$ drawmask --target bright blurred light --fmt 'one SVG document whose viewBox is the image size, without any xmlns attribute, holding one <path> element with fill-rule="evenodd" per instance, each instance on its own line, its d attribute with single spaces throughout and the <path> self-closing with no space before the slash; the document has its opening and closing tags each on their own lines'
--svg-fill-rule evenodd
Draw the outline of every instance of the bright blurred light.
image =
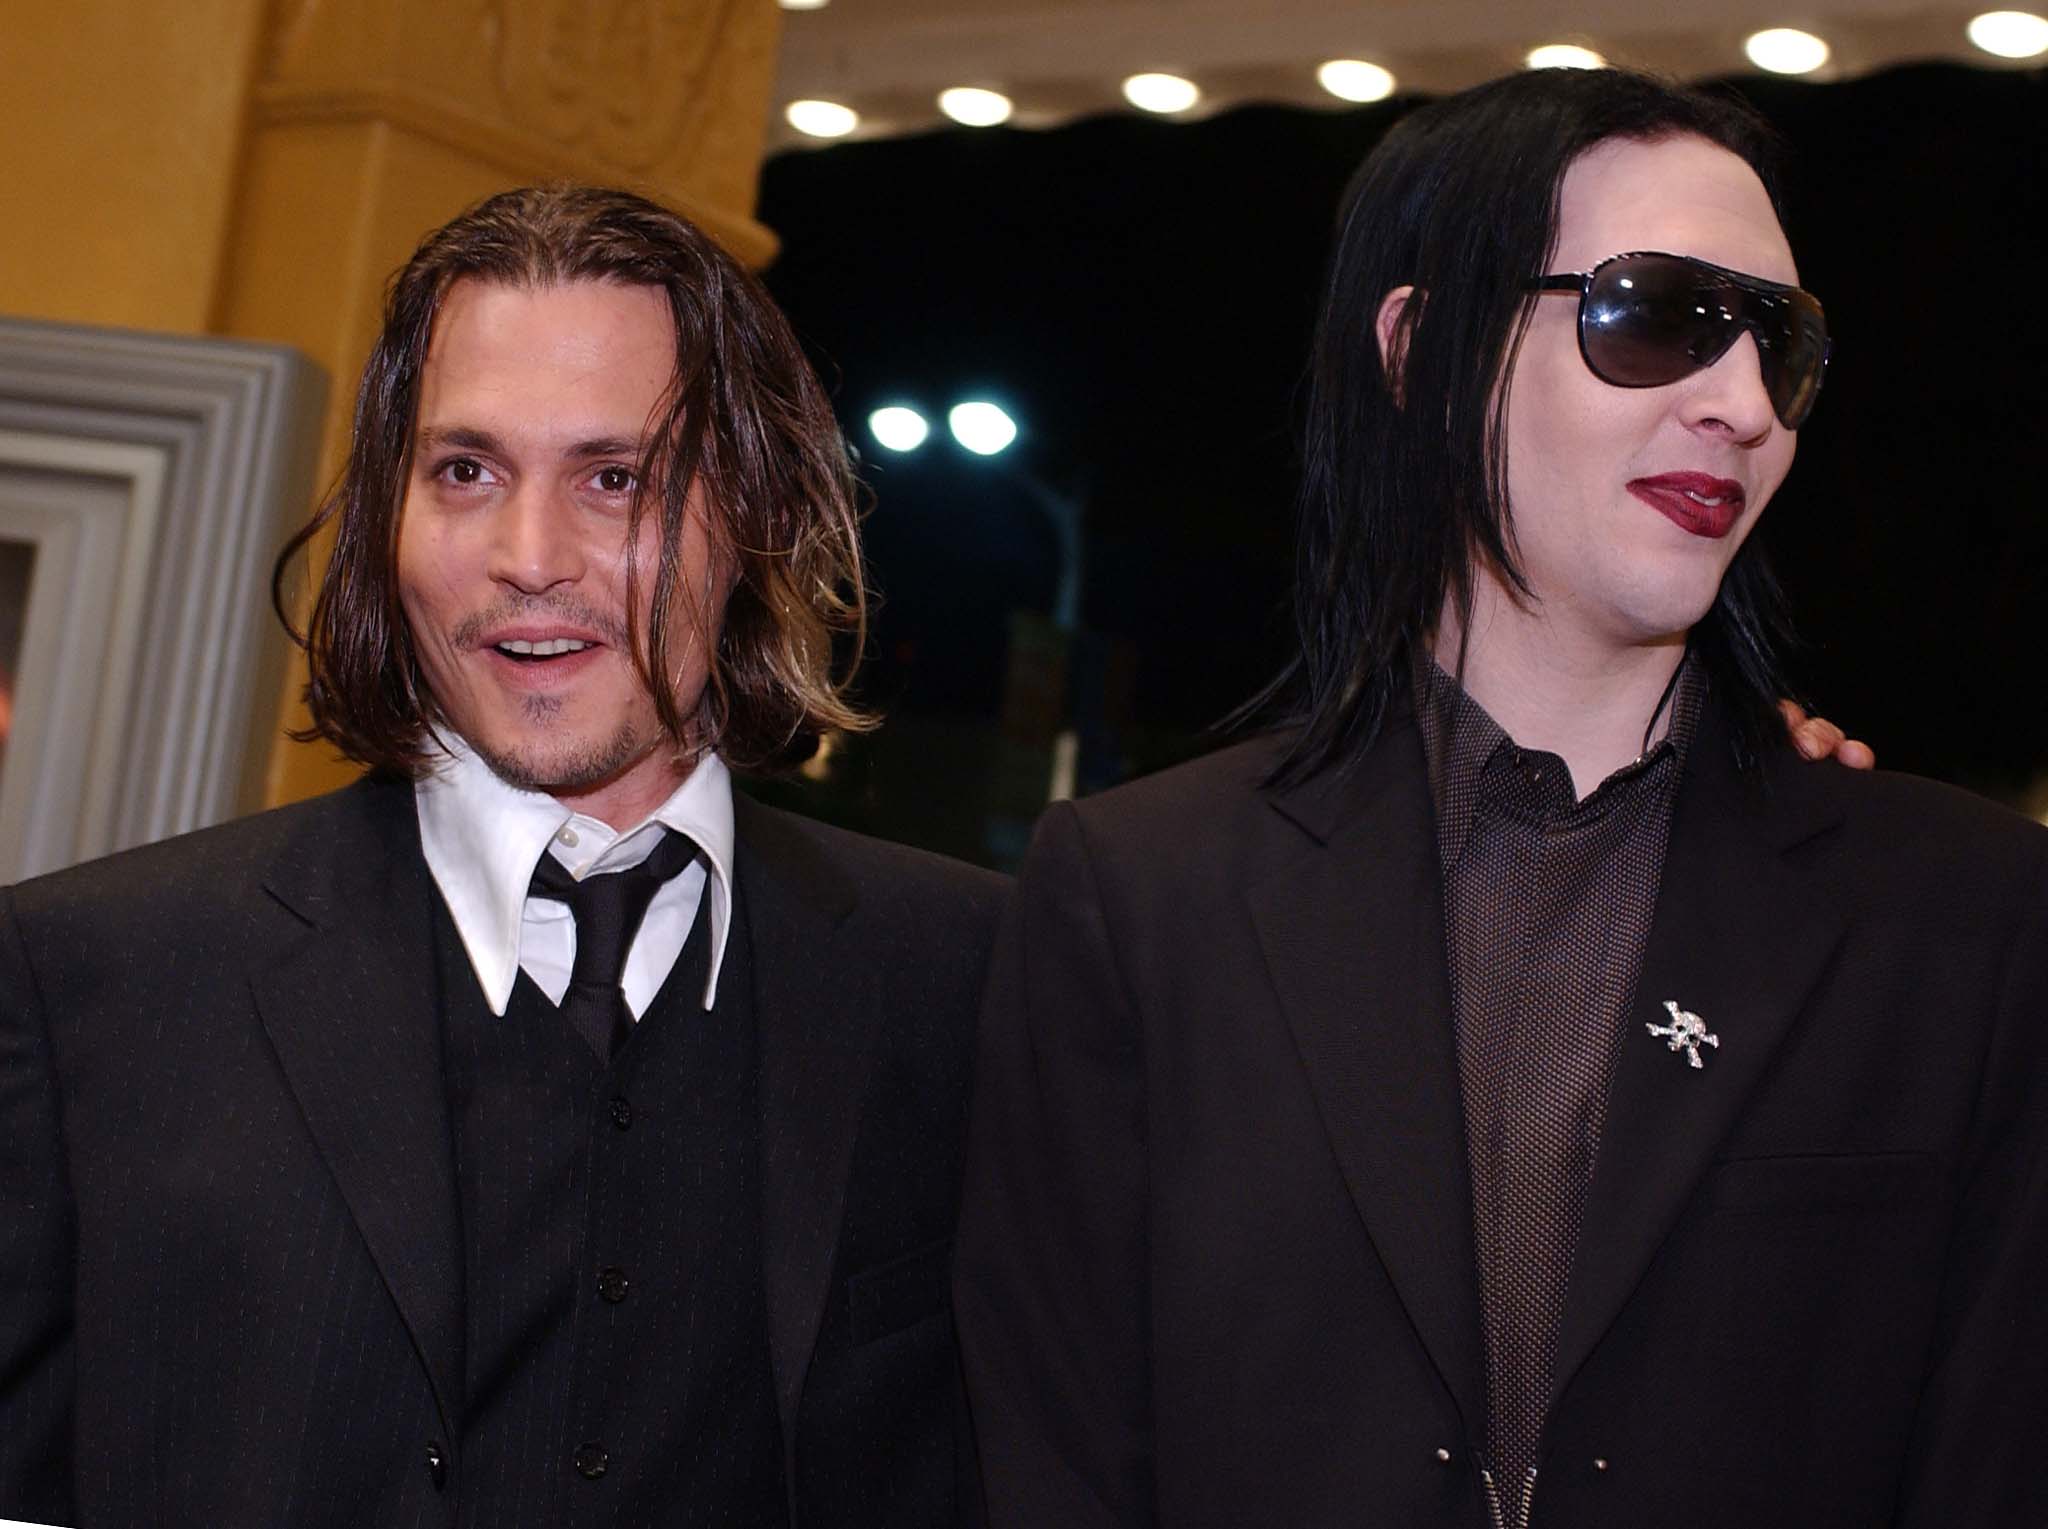
<svg viewBox="0 0 2048 1529">
<path fill-rule="evenodd" d="M 1131 104 L 1143 110 L 1163 114 L 1179 113 L 1193 107 L 1200 98 L 1200 91 L 1191 81 L 1175 75 L 1160 73 L 1142 73 L 1127 78 L 1122 85 L 1123 94 Z"/>
<path fill-rule="evenodd" d="M 1993 11 L 1979 15 L 1970 21 L 1966 30 L 1970 41 L 1981 50 L 2001 57 L 2017 59 L 2034 57 L 2048 51 L 2048 19 L 2024 11 Z"/>
<path fill-rule="evenodd" d="M 1352 59 L 1326 61 L 1317 70 L 1317 80 L 1326 91 L 1343 100 L 1360 103 L 1380 101 L 1390 96 L 1395 88 L 1395 78 L 1388 70 L 1374 63 Z"/>
<path fill-rule="evenodd" d="M 782 9 L 794 11 L 811 11 L 823 9 L 830 0 L 778 0 Z"/>
<path fill-rule="evenodd" d="M 995 404 L 984 401 L 967 401 L 954 406 L 948 413 L 948 425 L 956 441 L 964 448 L 979 455 L 990 456 L 1000 453 L 1014 442 L 1019 428 L 1008 414 Z"/>
<path fill-rule="evenodd" d="M 859 114 L 844 105 L 826 100 L 804 99 L 791 102 L 785 109 L 785 118 L 792 127 L 809 136 L 820 138 L 839 138 L 851 133 L 859 124 Z"/>
<path fill-rule="evenodd" d="M 919 411 L 905 406 L 888 406 L 873 411 L 868 418 L 868 428 L 879 444 L 892 451 L 909 452 L 921 446 L 930 434 L 930 423 Z"/>
<path fill-rule="evenodd" d="M 1829 44 L 1815 35 L 1793 28 L 1773 28 L 1757 32 L 1748 37 L 1744 45 L 1745 53 L 1756 66 L 1769 72 L 1792 75 L 1810 73 L 1826 63 L 1830 55 Z"/>
<path fill-rule="evenodd" d="M 1529 69 L 1599 69 L 1606 66 L 1606 59 L 1596 51 L 1579 45 L 1561 43 L 1538 46 L 1526 55 L 1525 63 Z"/>
<path fill-rule="evenodd" d="M 1008 120 L 1013 113 L 1013 103 L 1009 97 L 997 91 L 974 87 L 953 87 L 942 91 L 937 98 L 937 105 L 946 116 L 963 125 L 978 127 L 998 125 Z"/>
</svg>

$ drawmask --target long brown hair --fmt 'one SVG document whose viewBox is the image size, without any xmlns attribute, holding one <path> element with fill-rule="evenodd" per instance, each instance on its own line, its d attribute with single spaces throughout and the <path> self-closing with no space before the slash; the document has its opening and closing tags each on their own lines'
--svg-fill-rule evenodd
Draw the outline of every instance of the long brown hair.
<svg viewBox="0 0 2048 1529">
<path fill-rule="evenodd" d="M 643 513 L 657 513 L 661 532 L 647 631 L 633 633 L 634 658 L 669 736 L 719 753 L 738 770 L 775 770 L 803 762 L 825 730 L 866 730 L 874 722 L 846 693 L 865 633 L 867 598 L 858 542 L 855 477 L 830 404 L 782 315 L 757 281 L 681 215 L 627 192 L 571 185 L 512 190 L 489 198 L 426 237 L 390 284 L 381 331 L 362 372 L 346 469 L 313 517 L 286 545 L 273 570 L 273 604 L 310 664 L 305 696 L 313 722 L 297 739 L 324 738 L 363 765 L 416 773 L 429 755 L 428 734 L 437 717 L 402 611 L 396 568 L 400 512 L 411 467 L 422 370 L 440 303 L 460 279 L 538 287 L 588 279 L 647 286 L 664 292 L 674 321 L 677 363 L 631 509 L 627 569 L 629 596 L 642 574 L 632 553 Z M 681 540 L 692 489 L 701 480 L 714 550 L 736 573 L 720 631 L 703 631 L 702 613 L 681 588 Z M 681 603 L 709 659 L 704 694 L 687 717 L 657 655 L 667 653 Z M 337 533 L 305 633 L 297 631 L 284 596 L 287 566 L 330 523 Z"/>
</svg>

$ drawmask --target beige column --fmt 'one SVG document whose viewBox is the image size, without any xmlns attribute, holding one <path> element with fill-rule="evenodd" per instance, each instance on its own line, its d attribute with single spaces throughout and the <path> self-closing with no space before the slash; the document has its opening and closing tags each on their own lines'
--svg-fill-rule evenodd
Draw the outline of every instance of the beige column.
<svg viewBox="0 0 2048 1529">
<path fill-rule="evenodd" d="M 538 180 L 569 179 L 629 186 L 682 208 L 751 265 L 772 254 L 773 237 L 750 216 L 770 104 L 781 13 L 767 0 L 186 0 L 175 6 L 80 0 L 64 7 L 23 8 L 0 41 L 0 138 L 14 147 L 0 189 L 15 226 L 0 244 L 0 309 L 44 318 L 282 341 L 309 353 L 334 379 L 322 481 L 340 467 L 355 378 L 375 329 L 384 284 L 423 233 L 490 192 Z M 267 799 L 286 802 L 342 782 L 354 771 L 323 748 L 279 740 L 268 774 Z M 279 727 L 299 723 L 303 670 L 293 665 Z"/>
</svg>

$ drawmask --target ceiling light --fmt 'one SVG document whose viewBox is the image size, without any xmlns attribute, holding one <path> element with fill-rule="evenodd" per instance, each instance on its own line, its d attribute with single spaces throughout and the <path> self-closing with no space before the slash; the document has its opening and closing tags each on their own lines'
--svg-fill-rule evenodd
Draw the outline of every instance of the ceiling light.
<svg viewBox="0 0 2048 1529">
<path fill-rule="evenodd" d="M 1757 32 L 1748 37 L 1744 45 L 1745 53 L 1757 67 L 1773 73 L 1793 75 L 1810 73 L 1824 65 L 1830 57 L 1829 44 L 1815 35 L 1793 28 L 1773 28 Z"/>
<path fill-rule="evenodd" d="M 1122 83 L 1123 94 L 1131 104 L 1146 111 L 1163 114 L 1173 114 L 1189 110 L 1200 98 L 1199 89 L 1190 81 L 1175 75 L 1160 73 L 1144 73 L 1129 77 Z"/>
<path fill-rule="evenodd" d="M 1562 68 L 1571 69 L 1599 69 L 1606 66 L 1606 59 L 1596 51 L 1579 45 L 1561 43 L 1538 46 L 1528 53 L 1525 60 L 1527 67 L 1534 69 Z"/>
<path fill-rule="evenodd" d="M 1374 63 L 1351 58 L 1326 61 L 1317 70 L 1317 80 L 1327 92 L 1343 100 L 1359 103 L 1374 102 L 1386 99 L 1393 93 L 1396 81 L 1388 70 Z"/>
<path fill-rule="evenodd" d="M 819 138 L 839 138 L 851 133 L 859 124 L 859 115 L 844 105 L 831 101 L 815 99 L 802 99 L 791 102 L 785 109 L 785 118 L 792 127 L 809 136 Z"/>
<path fill-rule="evenodd" d="M 2048 51 L 2048 19 L 2024 11 L 1995 11 L 1981 14 L 1969 22 L 1966 30 L 1970 41 L 1981 50 L 2001 57 L 2014 59 L 2031 58 Z"/>
<path fill-rule="evenodd" d="M 828 0 L 778 0 L 782 9 L 794 11 L 813 11 L 822 9 L 828 4 Z"/>
<path fill-rule="evenodd" d="M 956 405 L 948 412 L 948 425 L 956 441 L 964 448 L 979 455 L 994 456 L 1015 442 L 1019 428 L 1009 415 L 994 403 L 983 401 L 968 401 Z"/>
<path fill-rule="evenodd" d="M 994 90 L 972 87 L 954 87 L 941 91 L 936 102 L 946 116 L 963 125 L 978 127 L 998 125 L 1008 120 L 1013 113 L 1013 103 L 1009 97 Z"/>
<path fill-rule="evenodd" d="M 896 405 L 877 409 L 868 416 L 869 430 L 880 445 L 894 452 L 909 452 L 921 446 L 929 436 L 930 424 L 920 412 L 907 406 Z"/>
</svg>

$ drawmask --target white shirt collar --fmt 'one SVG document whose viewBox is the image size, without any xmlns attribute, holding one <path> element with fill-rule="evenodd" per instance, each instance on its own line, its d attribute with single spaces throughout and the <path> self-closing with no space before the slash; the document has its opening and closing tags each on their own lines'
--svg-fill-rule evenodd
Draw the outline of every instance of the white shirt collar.
<svg viewBox="0 0 2048 1529">
<path fill-rule="evenodd" d="M 571 809 L 546 794 L 515 787 L 502 780 L 457 735 L 443 731 L 445 753 L 415 785 L 423 855 L 445 901 L 492 1012 L 503 1014 L 520 969 L 522 932 L 528 921 L 528 888 L 541 855 L 550 852 L 579 879 L 594 872 L 624 869 L 642 861 L 658 841 L 655 824 L 684 834 L 700 847 L 707 870 L 711 949 L 703 1007 L 713 1006 L 732 916 L 734 829 L 731 779 L 727 768 L 715 754 L 704 754 L 680 785 L 647 819 L 622 833 Z M 628 999 L 652 997 L 633 992 L 633 961 L 629 960 Z M 658 966 L 665 977 L 676 951 Z"/>
</svg>

